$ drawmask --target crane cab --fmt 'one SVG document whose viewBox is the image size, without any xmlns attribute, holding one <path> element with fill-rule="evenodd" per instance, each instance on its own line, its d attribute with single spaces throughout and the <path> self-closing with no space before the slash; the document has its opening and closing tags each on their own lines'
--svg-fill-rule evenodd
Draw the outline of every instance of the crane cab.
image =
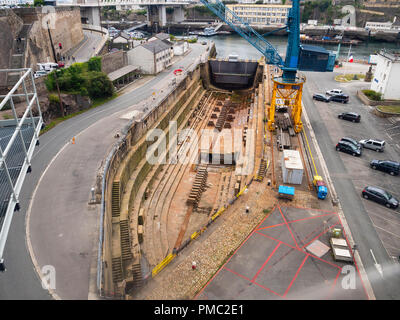
<svg viewBox="0 0 400 320">
<path fill-rule="evenodd" d="M 336 57 L 335 53 L 329 51 L 322 47 L 317 46 L 305 45 L 300 45 L 300 50 L 298 64 L 298 70 L 305 71 L 315 71 L 320 72 L 333 71 Z"/>
</svg>

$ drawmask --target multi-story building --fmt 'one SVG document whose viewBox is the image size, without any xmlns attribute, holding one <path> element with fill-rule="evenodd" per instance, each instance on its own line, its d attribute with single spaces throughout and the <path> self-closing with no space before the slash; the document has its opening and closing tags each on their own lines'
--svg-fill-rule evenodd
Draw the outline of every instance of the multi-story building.
<svg viewBox="0 0 400 320">
<path fill-rule="evenodd" d="M 400 99 L 400 92 L 399 88 L 400 76 L 400 53 L 393 53 L 382 50 L 377 54 L 376 62 L 377 62 L 376 68 L 373 79 L 371 83 L 371 90 L 382 93 L 382 98 L 387 99 Z"/>
<path fill-rule="evenodd" d="M 146 74 L 157 74 L 167 68 L 172 64 L 173 50 L 171 52 L 171 46 L 158 39 L 156 40 L 150 41 L 140 45 L 132 49 L 127 52 L 128 60 L 128 64 L 129 64 L 141 67 L 141 71 Z"/>
<path fill-rule="evenodd" d="M 371 30 L 379 30 L 384 31 L 395 30 L 399 30 L 398 26 L 395 26 L 392 22 L 388 21 L 390 22 L 366 22 L 365 28 Z"/>
<path fill-rule="evenodd" d="M 291 6 L 289 5 L 258 4 L 229 4 L 225 6 L 229 9 L 225 13 L 227 18 L 229 19 L 233 12 L 245 22 L 251 25 L 260 25 L 283 24 L 287 24 L 287 17 Z"/>
</svg>

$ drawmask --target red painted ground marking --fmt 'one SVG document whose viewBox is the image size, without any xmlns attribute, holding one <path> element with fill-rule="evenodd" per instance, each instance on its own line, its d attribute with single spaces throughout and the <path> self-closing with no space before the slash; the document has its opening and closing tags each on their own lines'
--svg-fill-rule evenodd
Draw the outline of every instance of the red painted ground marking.
<svg viewBox="0 0 400 320">
<path fill-rule="evenodd" d="M 328 297 L 332 295 L 335 287 L 336 287 L 336 283 L 340 275 L 342 270 L 339 270 L 336 276 L 333 284 L 328 294 L 327 298 L 328 300 Z"/>
<path fill-rule="evenodd" d="M 272 240 L 279 242 L 280 242 L 285 245 L 294 249 L 299 250 L 299 248 L 294 247 L 291 245 L 280 240 L 274 238 L 270 236 L 257 232 L 254 232 L 260 235 L 271 239 Z"/>
<path fill-rule="evenodd" d="M 319 218 L 325 216 L 334 215 L 334 213 L 328 213 L 330 214 L 325 214 L 313 217 L 304 218 L 290 221 L 287 221 L 288 224 L 301 221 L 312 219 Z M 284 225 L 286 223 L 282 223 L 278 224 L 261 228 L 257 229 L 256 231 L 262 230 L 264 229 L 271 228 Z"/>
<path fill-rule="evenodd" d="M 290 283 L 288 287 L 283 295 L 285 297 L 289 291 L 291 287 L 296 279 L 300 271 L 303 267 L 305 263 L 305 262 L 308 258 L 308 255 L 306 255 L 301 264 L 297 270 L 297 271 L 295 275 Z"/>
<path fill-rule="evenodd" d="M 255 232 L 256 233 L 265 237 L 270 238 L 270 239 L 275 241 L 280 242 L 285 245 L 289 247 L 297 250 L 301 252 L 306 254 L 307 255 L 315 258 L 321 260 L 321 261 L 331 265 L 340 269 L 341 269 L 341 267 L 330 262 L 320 258 L 306 251 L 299 248 L 294 247 L 291 245 L 282 241 L 271 237 L 267 235 L 261 233 Z"/>
<path fill-rule="evenodd" d="M 224 267 L 224 269 L 250 282 L 276 295 L 282 297 L 282 296 L 269 288 L 266 287 L 254 281 L 253 281 L 245 276 L 238 273 L 226 267 Z"/>
<path fill-rule="evenodd" d="M 304 252 L 308 255 L 321 261 L 331 265 L 341 270 L 341 267 L 340 266 L 330 262 L 312 254 L 308 252 Z"/>
<path fill-rule="evenodd" d="M 269 215 L 267 215 L 256 227 L 248 236 L 242 243 L 234 252 L 225 263 L 214 275 L 204 286 L 200 291 L 194 298 L 196 300 L 197 298 L 204 290 L 209 284 L 210 282 L 214 280 L 214 279 L 225 266 L 237 252 L 247 241 L 255 232 L 258 227 L 265 221 L 265 219 L 269 217 Z M 271 212 L 273 212 L 276 208 L 276 206 L 274 206 Z"/>
<path fill-rule="evenodd" d="M 308 208 L 301 207 L 290 205 L 286 205 L 283 207 L 294 208 L 310 211 L 312 210 L 313 211 L 327 212 L 336 214 L 338 213 L 333 211 L 320 209 Z"/>
<path fill-rule="evenodd" d="M 339 224 L 339 222 L 335 224 L 326 229 L 321 233 L 315 237 L 310 241 L 303 246 L 301 247 L 304 248 L 312 242 L 314 241 L 327 232 L 335 226 Z"/>
<path fill-rule="evenodd" d="M 283 219 L 284 219 L 286 225 L 292 237 L 297 248 L 299 248 L 297 243 L 288 224 L 282 212 L 280 207 L 278 205 L 278 208 L 281 214 Z"/>
<path fill-rule="evenodd" d="M 274 225 L 261 228 L 255 230 L 257 231 L 270 228 L 281 226 L 286 224 L 285 223 L 282 223 Z"/>
<path fill-rule="evenodd" d="M 264 263 L 261 267 L 257 272 L 255 276 L 253 277 L 251 281 L 254 282 L 256 278 L 257 278 L 259 274 L 266 265 L 270 259 L 274 254 L 278 248 L 281 244 L 283 242 L 279 242 L 272 252 L 268 257 Z"/>
</svg>

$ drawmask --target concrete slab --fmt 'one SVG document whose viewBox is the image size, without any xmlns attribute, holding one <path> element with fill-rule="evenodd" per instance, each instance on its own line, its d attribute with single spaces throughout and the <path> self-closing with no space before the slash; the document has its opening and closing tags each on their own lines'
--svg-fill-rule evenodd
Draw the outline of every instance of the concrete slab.
<svg viewBox="0 0 400 320">
<path fill-rule="evenodd" d="M 327 253 L 319 257 L 312 254 L 305 249 L 304 244 L 320 241 L 323 245 L 327 246 L 329 242 L 328 231 L 334 226 L 343 228 L 337 214 L 311 209 L 288 207 L 281 207 L 277 205 L 271 214 L 262 221 L 197 296 L 196 299 L 267 299 L 368 299 L 356 265 L 334 261 L 333 256 Z M 348 277 L 352 277 L 350 283 Z"/>
</svg>

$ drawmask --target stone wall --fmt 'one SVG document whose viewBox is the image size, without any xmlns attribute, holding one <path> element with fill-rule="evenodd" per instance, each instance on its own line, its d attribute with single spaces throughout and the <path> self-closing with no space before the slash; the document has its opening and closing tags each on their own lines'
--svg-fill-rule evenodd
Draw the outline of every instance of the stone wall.
<svg viewBox="0 0 400 320">
<path fill-rule="evenodd" d="M 118 51 L 109 53 L 108 53 L 102 56 L 102 64 L 101 68 L 104 73 L 108 74 L 127 65 L 127 55 L 125 51 L 121 50 Z"/>
<path fill-rule="evenodd" d="M 6 69 L 10 67 L 11 62 L 11 58 L 13 43 L 21 29 L 22 29 L 23 23 L 22 19 L 17 16 L 11 9 L 4 9 L 0 11 L 0 28 L 1 32 L 0 41 L 0 69 Z M 0 76 L 0 87 L 6 86 L 6 73 L 1 71 Z"/>
<path fill-rule="evenodd" d="M 189 73 L 185 80 L 180 83 L 176 89 L 172 92 L 148 115 L 140 121 L 134 121 L 127 128 L 126 133 L 115 148 L 110 158 L 108 170 L 105 171 L 106 178 L 105 202 L 104 225 L 104 241 L 102 258 L 103 258 L 104 273 L 103 292 L 104 296 L 112 296 L 117 290 L 112 280 L 111 260 L 113 256 L 112 253 L 114 227 L 116 218 L 111 216 L 111 196 L 113 181 L 116 179 L 120 181 L 121 189 L 121 194 L 123 194 L 127 183 L 132 173 L 137 167 L 139 163 L 145 156 L 147 149 L 151 142 L 144 141 L 146 132 L 151 128 L 167 129 L 170 120 L 179 112 L 185 115 L 188 110 L 180 110 L 190 96 L 200 85 L 200 66 L 192 72 Z M 131 205 L 141 183 L 152 166 L 146 165 L 141 168 L 135 183 L 135 187 L 130 191 L 129 202 Z M 184 118 L 180 116 L 178 122 Z M 192 105 L 189 103 L 188 108 Z M 101 192 L 101 189 L 96 192 Z"/>
<path fill-rule="evenodd" d="M 47 28 L 47 21 L 49 21 L 49 26 L 52 27 L 52 22 L 50 18 L 53 13 L 48 13 L 41 8 L 20 8 L 15 10 L 15 13 L 23 20 L 24 24 L 31 24 L 31 28 L 28 37 L 27 48 L 25 54 L 25 66 L 34 68 L 36 71 L 36 63 L 41 62 L 54 61 Z M 80 12 L 79 8 L 67 7 L 56 7 L 54 14 L 55 20 L 54 25 L 57 27 L 49 30 L 51 34 L 56 53 L 61 56 L 66 54 L 66 52 L 80 43 L 84 38 L 81 22 Z M 62 49 L 59 49 L 58 44 L 62 43 Z"/>
</svg>

